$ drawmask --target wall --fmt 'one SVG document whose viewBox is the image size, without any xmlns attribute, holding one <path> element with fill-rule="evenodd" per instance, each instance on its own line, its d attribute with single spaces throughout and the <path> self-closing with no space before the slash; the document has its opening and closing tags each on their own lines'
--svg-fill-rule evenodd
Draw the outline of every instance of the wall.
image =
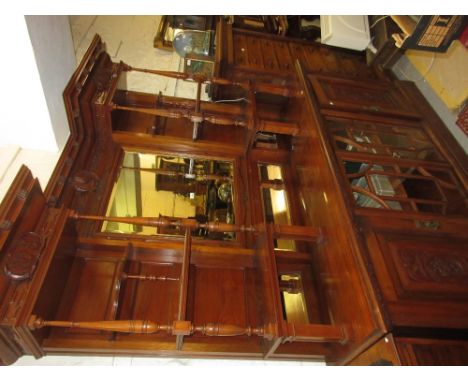
<svg viewBox="0 0 468 382">
<path fill-rule="evenodd" d="M 54 151 L 58 149 L 57 143 L 51 127 L 51 122 L 38 68 L 35 61 L 34 53 L 28 33 L 26 22 L 23 15 L 5 14 L 0 17 L 0 23 L 8 25 L 8 33 L 0 33 L 0 44 L 3 52 L 12 52 L 0 60 L 0 70 L 2 74 L 2 93 L 7 96 L 2 104 L 2 112 L 0 116 L 0 126 L 2 133 L 0 140 L 0 145 L 15 145 L 29 149 L 50 150 Z"/>
<path fill-rule="evenodd" d="M 0 15 L 0 22 L 8 28 L 9 33 L 0 33 L 0 40 L 3 51 L 15 53 L 0 60 L 0 69 L 4 74 L 2 78 L 3 92 L 7 97 L 0 114 L 0 128 L 2 133 L 0 137 L 0 200 L 3 198 L 22 164 L 27 165 L 39 180 L 42 188 L 44 189 L 69 135 L 69 129 L 62 96 L 63 90 L 76 67 L 76 62 L 71 34 L 67 16 L 26 16 L 11 14 Z"/>
<path fill-rule="evenodd" d="M 70 78 L 77 66 L 70 27 L 67 16 L 25 16 L 27 26 L 38 70 L 50 117 L 51 124 L 54 134 L 57 148 L 61 150 L 65 145 L 69 135 L 69 129 L 67 117 L 64 106 L 62 94 Z"/>
<path fill-rule="evenodd" d="M 8 95 L 7 102 L 0 115 L 0 200 L 2 200 L 22 163 L 27 165 L 38 178 L 44 189 L 69 135 L 69 129 L 62 97 L 63 90 L 76 67 L 85 53 L 95 34 L 100 34 L 113 61 L 117 62 L 121 60 L 136 67 L 181 71 L 182 60 L 175 53 L 153 48 L 153 39 L 162 16 L 27 16 L 6 14 L 0 16 L 0 22 L 9 29 L 10 34 L 0 34 L 0 41 L 4 50 L 15 53 L 10 59 L 0 59 L 0 68 L 5 74 L 2 79 L 4 93 Z M 153 93 L 161 90 L 167 95 L 194 98 L 197 90 L 193 84 L 157 76 L 146 75 L 141 73 L 129 73 L 128 79 L 129 89 Z M 27 93 L 21 85 L 27 84 Z"/>
<path fill-rule="evenodd" d="M 413 81 L 460 144 L 464 150 L 468 153 L 468 137 L 460 128 L 456 123 L 458 113 L 460 108 L 466 100 L 468 95 L 468 77 L 465 73 L 468 65 L 468 50 L 465 49 L 458 40 L 455 40 L 446 53 L 441 53 L 425 52 L 408 49 L 392 69 L 399 79 Z"/>
</svg>

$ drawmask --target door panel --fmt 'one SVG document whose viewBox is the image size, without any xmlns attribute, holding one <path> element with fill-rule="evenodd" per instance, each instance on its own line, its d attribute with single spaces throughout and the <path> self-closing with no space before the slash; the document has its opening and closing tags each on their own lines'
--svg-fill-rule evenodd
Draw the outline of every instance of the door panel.
<svg viewBox="0 0 468 382">
<path fill-rule="evenodd" d="M 357 111 L 365 112 L 373 114 L 379 114 L 392 115 L 415 119 L 421 118 L 418 113 L 414 111 L 410 101 L 395 85 L 382 81 L 359 80 L 361 81 L 342 78 L 325 76 L 308 75 L 310 82 L 322 108 L 326 108 Z"/>
</svg>

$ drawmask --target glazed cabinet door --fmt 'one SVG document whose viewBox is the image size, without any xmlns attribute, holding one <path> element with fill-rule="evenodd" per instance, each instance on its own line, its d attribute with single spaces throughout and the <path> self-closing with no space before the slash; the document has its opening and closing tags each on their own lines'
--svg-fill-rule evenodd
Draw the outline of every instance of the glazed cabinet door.
<svg viewBox="0 0 468 382">
<path fill-rule="evenodd" d="M 323 120 L 331 143 L 341 167 L 343 176 L 349 186 L 348 195 L 356 208 L 391 210 L 407 213 L 428 213 L 450 216 L 468 216 L 468 203 L 467 192 L 463 182 L 456 173 L 419 122 L 386 118 L 382 118 L 346 113 L 334 112 L 324 116 Z"/>
<path fill-rule="evenodd" d="M 316 95 L 321 108 L 364 112 L 374 114 L 390 115 L 415 119 L 421 118 L 411 105 L 411 102 L 395 84 L 384 81 L 358 80 L 336 77 L 317 75 L 308 75 L 309 80 Z"/>
</svg>

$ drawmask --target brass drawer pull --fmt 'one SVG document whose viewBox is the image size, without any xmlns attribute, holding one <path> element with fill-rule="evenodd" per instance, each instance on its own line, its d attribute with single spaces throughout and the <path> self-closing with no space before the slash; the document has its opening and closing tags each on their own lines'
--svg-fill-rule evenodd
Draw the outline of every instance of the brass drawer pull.
<svg viewBox="0 0 468 382">
<path fill-rule="evenodd" d="M 440 222 L 436 220 L 415 220 L 415 226 L 418 228 L 435 231 L 439 229 L 440 227 Z"/>
</svg>

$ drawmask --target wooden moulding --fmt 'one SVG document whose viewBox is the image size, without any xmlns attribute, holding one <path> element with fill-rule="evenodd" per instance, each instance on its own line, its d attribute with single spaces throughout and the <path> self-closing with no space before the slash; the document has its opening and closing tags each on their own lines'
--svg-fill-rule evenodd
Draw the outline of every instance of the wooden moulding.
<svg viewBox="0 0 468 382">
<path fill-rule="evenodd" d="M 20 169 L 4 198 L 0 206 L 0 250 L 3 250 L 6 243 L 9 237 L 12 236 L 15 229 L 18 224 L 24 218 L 25 210 L 32 195 L 35 194 L 40 199 L 42 194 L 38 181 L 34 179 L 29 169 L 23 165 Z M 30 226 L 30 230 L 37 220 L 39 215 L 36 213 L 33 217 L 29 216 Z M 41 213 L 42 208 L 37 212 Z"/>
<path fill-rule="evenodd" d="M 58 163 L 55 168 L 45 190 L 45 196 L 53 204 L 59 199 L 60 195 L 63 190 L 64 184 L 59 182 L 60 176 L 65 178 L 70 174 L 72 166 L 76 159 L 81 149 L 81 145 L 86 134 L 82 121 L 80 113 L 81 113 L 80 107 L 77 100 L 85 81 L 96 64 L 99 56 L 106 49 L 99 36 L 96 34 L 83 59 L 69 81 L 63 93 L 64 101 L 70 128 L 70 135 Z"/>
<path fill-rule="evenodd" d="M 0 209 L 0 215 L 2 219 L 10 221 L 9 225 L 2 230 L 2 243 L 0 256 L 2 267 L 0 278 L 1 293 L 2 299 L 0 303 L 0 320 L 3 330 L 2 335 L 10 340 L 1 342 L 6 344 L 4 348 L 0 347 L 0 359 L 4 358 L 3 351 L 9 354 L 29 353 L 38 357 L 44 354 L 37 341 L 24 324 L 24 317 L 29 317 L 36 302 L 68 217 L 66 209 L 51 209 L 46 207 L 46 201 L 40 188 L 38 180 L 33 178 L 31 173 L 27 167 L 23 166 L 14 181 Z"/>
<path fill-rule="evenodd" d="M 221 144 L 214 142 L 200 141 L 202 140 L 194 141 L 190 139 L 176 138 L 168 136 L 162 136 L 137 133 L 136 134 L 122 131 L 113 132 L 113 140 L 127 150 L 137 150 L 163 152 L 167 152 L 169 146 L 171 148 L 171 152 L 181 154 L 188 154 L 202 156 L 212 155 L 218 157 L 226 156 L 231 158 L 238 157 L 243 153 L 243 149 L 242 145 L 226 143 Z"/>
<path fill-rule="evenodd" d="M 181 322 L 188 323 L 185 321 L 186 317 L 187 303 L 188 297 L 189 277 L 190 261 L 192 240 L 190 228 L 186 227 L 185 232 L 184 249 L 179 286 L 179 298 L 178 305 L 177 322 Z M 183 345 L 183 336 L 190 334 L 190 331 L 177 329 L 175 333 L 177 336 L 176 342 L 176 346 L 177 350 L 181 350 Z"/>
<path fill-rule="evenodd" d="M 310 192 L 310 197 L 304 198 L 306 217 L 306 222 L 323 225 L 325 238 L 328 236 L 334 240 L 325 240 L 318 246 L 314 256 L 315 265 L 320 268 L 320 284 L 326 288 L 327 303 L 331 316 L 331 321 L 346 328 L 348 342 L 343 346 L 336 346 L 326 362 L 342 362 L 349 357 L 353 357 L 371 344 L 386 332 L 388 321 L 376 288 L 377 282 L 369 271 L 370 267 L 366 255 L 365 243 L 358 234 L 352 204 L 344 192 L 349 186 L 341 176 L 341 169 L 329 140 L 315 95 L 303 67 L 297 61 L 296 66 L 299 79 L 305 93 L 304 125 L 301 129 L 307 130 L 296 139 L 294 162 L 301 172 L 299 176 L 304 177 L 300 191 L 304 194 Z M 316 144 L 313 155 L 306 158 L 297 157 L 306 152 L 311 144 Z M 308 173 L 317 179 L 311 182 L 306 177 Z"/>
<path fill-rule="evenodd" d="M 24 304 L 24 297 L 27 291 L 28 280 L 34 275 L 37 264 L 37 258 L 31 258 L 32 262 L 26 262 L 26 269 L 22 262 L 18 264 L 27 274 L 23 281 L 15 280 L 9 270 L 8 263 L 14 262 L 18 260 L 15 249 L 18 245 L 18 239 L 25 235 L 35 235 L 33 231 L 43 211 L 45 201 L 37 179 L 34 179 L 30 171 L 26 166 L 22 166 L 5 196 L 0 206 L 0 262 L 2 266 L 0 273 L 0 364 L 7 365 L 14 363 L 22 354 L 29 350 L 22 336 L 18 334 L 14 327 Z M 25 213 L 28 208 L 32 210 L 27 219 Z M 28 248 L 27 244 L 23 242 L 26 252 Z"/>
</svg>

